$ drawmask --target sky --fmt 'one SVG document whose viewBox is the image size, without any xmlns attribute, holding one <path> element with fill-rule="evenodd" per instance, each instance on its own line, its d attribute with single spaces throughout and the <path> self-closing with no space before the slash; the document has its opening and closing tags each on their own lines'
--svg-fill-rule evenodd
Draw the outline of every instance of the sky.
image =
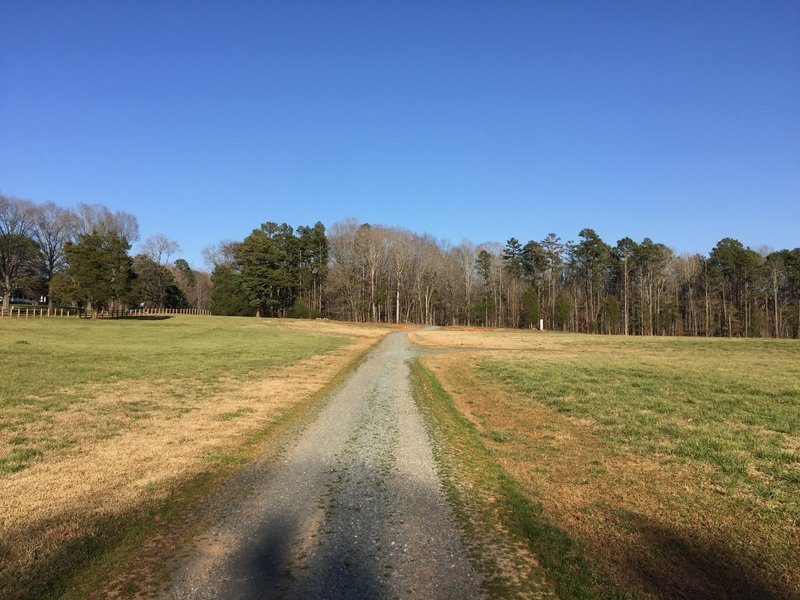
<svg viewBox="0 0 800 600">
<path fill-rule="evenodd" d="M 550 232 L 575 241 L 581 228 L 591 227 L 612 246 L 620 237 L 651 238 L 680 252 L 707 254 L 722 237 L 734 237 L 750 247 L 792 248 L 800 246 L 800 1 L 495 1 L 277 2 L 0 0 L 0 194 L 66 206 L 97 203 L 138 216 L 142 239 L 159 232 L 180 243 L 184 259 L 202 269 L 201 248 L 223 240 L 241 240 L 265 220 L 306 226 L 321 220 L 327 227 L 346 218 L 404 228 L 455 243 L 541 240 Z"/>
</svg>

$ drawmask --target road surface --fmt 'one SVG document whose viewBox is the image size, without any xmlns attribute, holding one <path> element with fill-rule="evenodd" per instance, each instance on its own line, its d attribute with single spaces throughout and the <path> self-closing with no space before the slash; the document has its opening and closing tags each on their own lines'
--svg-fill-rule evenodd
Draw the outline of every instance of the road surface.
<svg viewBox="0 0 800 600">
<path fill-rule="evenodd" d="M 277 459 L 252 466 L 241 474 L 249 492 L 224 509 L 225 517 L 193 542 L 189 554 L 172 573 L 172 587 L 167 597 L 179 599 L 244 598 L 329 599 L 436 598 L 481 599 L 479 576 L 472 570 L 437 475 L 429 439 L 411 395 L 407 360 L 416 354 L 403 331 L 385 337 L 343 386 L 333 393 L 317 417 Z"/>
</svg>

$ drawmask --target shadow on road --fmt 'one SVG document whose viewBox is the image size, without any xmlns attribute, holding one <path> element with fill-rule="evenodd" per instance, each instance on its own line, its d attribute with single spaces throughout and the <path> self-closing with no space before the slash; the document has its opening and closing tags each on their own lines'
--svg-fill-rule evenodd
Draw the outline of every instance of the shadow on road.
<svg viewBox="0 0 800 600">
<path fill-rule="evenodd" d="M 345 539 L 340 536 L 328 537 L 323 530 L 312 533 L 313 541 L 308 546 L 308 552 L 298 556 L 297 549 L 305 528 L 296 511 L 271 516 L 270 520 L 255 531 L 227 562 L 225 581 L 217 582 L 215 597 L 224 598 L 304 599 L 315 598 L 359 600 L 388 597 L 386 586 L 382 580 L 378 562 L 363 560 L 365 552 L 364 543 L 357 538 Z M 322 523 L 323 527 L 332 528 L 331 523 Z M 335 538 L 335 545 L 329 544 Z"/>
</svg>

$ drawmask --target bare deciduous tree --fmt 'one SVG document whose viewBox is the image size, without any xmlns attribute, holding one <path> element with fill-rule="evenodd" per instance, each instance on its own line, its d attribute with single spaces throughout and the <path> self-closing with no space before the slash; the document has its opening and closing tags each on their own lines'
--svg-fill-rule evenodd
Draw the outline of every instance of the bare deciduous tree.
<svg viewBox="0 0 800 600">
<path fill-rule="evenodd" d="M 42 256 L 41 274 L 47 291 L 48 306 L 53 307 L 53 299 L 50 290 L 50 284 L 54 276 L 66 266 L 65 246 L 70 241 L 75 239 L 78 226 L 78 218 L 74 212 L 50 202 L 36 207 L 34 213 L 34 226 L 32 230 L 33 236 L 39 246 Z"/>
<path fill-rule="evenodd" d="M 2 287 L 3 299 L 2 304 L 3 310 L 8 310 L 10 303 L 10 299 L 14 284 L 17 278 L 33 268 L 33 262 L 36 256 L 36 247 L 31 237 L 33 233 L 35 220 L 35 212 L 34 205 L 28 201 L 4 196 L 0 196 L 0 283 Z"/>
<path fill-rule="evenodd" d="M 135 215 L 122 211 L 111 212 L 106 206 L 98 204 L 87 204 L 81 203 L 76 206 L 75 212 L 78 218 L 76 230 L 78 234 L 88 234 L 94 231 L 101 234 L 112 232 L 131 243 L 139 239 L 139 228 L 138 221 Z"/>
<path fill-rule="evenodd" d="M 230 240 L 224 241 L 206 246 L 202 251 L 203 260 L 207 268 L 212 269 L 218 266 L 224 266 L 230 268 L 236 268 L 236 254 L 238 246 L 242 243 Z"/>
<path fill-rule="evenodd" d="M 146 239 L 140 246 L 140 250 L 158 265 L 165 266 L 169 264 L 171 258 L 176 252 L 180 251 L 180 247 L 177 242 L 168 238 L 162 234 L 154 234 Z"/>
</svg>

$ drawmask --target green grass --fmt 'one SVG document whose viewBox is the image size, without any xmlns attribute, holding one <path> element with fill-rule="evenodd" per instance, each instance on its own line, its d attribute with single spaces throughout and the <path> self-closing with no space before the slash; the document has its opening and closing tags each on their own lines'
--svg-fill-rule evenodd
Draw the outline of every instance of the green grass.
<svg viewBox="0 0 800 600">
<path fill-rule="evenodd" d="M 478 518 L 477 537 L 490 530 L 493 505 L 484 498 L 495 498 L 501 508 L 496 515 L 511 536 L 525 539 L 558 594 L 564 597 L 605 597 L 623 592 L 663 598 L 757 597 L 762 598 L 796 598 L 800 590 L 800 345 L 796 340 L 750 340 L 666 338 L 632 338 L 546 334 L 530 336 L 522 344 L 518 335 L 489 332 L 492 354 L 477 352 L 426 359 L 445 384 L 447 394 L 429 372 L 423 372 L 433 422 L 451 492 L 466 524 Z M 467 439 L 477 451 L 464 450 Z M 573 573 L 568 565 L 584 565 Z M 505 339 L 510 349 L 502 352 Z"/>
<path fill-rule="evenodd" d="M 483 432 L 483 436 L 493 441 L 500 443 L 510 442 L 514 439 L 514 435 L 512 432 L 504 431 L 498 431 L 495 430 L 491 431 Z"/>
<path fill-rule="evenodd" d="M 369 350 L 364 350 L 323 389 L 291 407 L 260 429 L 250 434 L 239 447 L 225 453 L 212 453 L 204 457 L 210 468 L 182 484 L 175 493 L 158 502 L 149 502 L 128 514 L 120 515 L 107 523 L 98 523 L 98 534 L 86 538 L 78 556 L 67 556 L 61 561 L 69 566 L 51 574 L 49 581 L 37 582 L 37 594 L 44 600 L 79 600 L 89 597 L 101 597 L 111 592 L 124 598 L 158 596 L 163 595 L 168 584 L 168 563 L 176 558 L 177 552 L 186 550 L 185 544 L 196 533 L 225 517 L 231 498 L 243 484 L 232 479 L 241 467 L 257 457 L 262 460 L 277 456 L 305 425 L 316 417 L 330 389 L 344 382 L 366 355 Z M 225 502 L 215 501 L 215 494 L 225 495 Z"/>
<path fill-rule="evenodd" d="M 447 493 L 466 536 L 472 559 L 483 576 L 483 589 L 493 598 L 531 597 L 554 590 L 560 597 L 581 599 L 629 597 L 601 577 L 590 567 L 580 543 L 545 517 L 541 505 L 526 497 L 516 482 L 495 462 L 492 452 L 483 444 L 480 433 L 473 423 L 462 415 L 434 375 L 416 360 L 410 367 L 415 398 L 422 411 L 434 440 L 436 457 Z M 516 556 L 519 561 L 512 574 L 498 564 L 501 553 L 506 561 Z M 538 565 L 519 556 L 518 548 L 521 543 L 538 559 Z M 508 435 L 489 435 L 490 439 L 509 440 Z"/>
<path fill-rule="evenodd" d="M 0 474 L 5 473 L 12 473 L 20 471 L 28 467 L 31 461 L 41 456 L 42 451 L 35 447 L 14 447 L 4 456 L 0 458 Z"/>
<path fill-rule="evenodd" d="M 0 337 L 5 343 L 0 359 L 0 402 L 0 478 L 11 477 L 38 461 L 56 460 L 58 451 L 75 445 L 79 451 L 91 453 L 94 441 L 108 440 L 138 427 L 141 420 L 178 418 L 198 407 L 212 408 L 206 419 L 231 423 L 231 432 L 248 432 L 244 439 L 232 438 L 228 444 L 204 455 L 205 467 L 186 476 L 179 473 L 141 506 L 125 507 L 100 521 L 84 518 L 87 527 L 64 544 L 48 539 L 46 550 L 27 572 L 0 568 L 0 597 L 60 597 L 67 589 L 81 589 L 73 597 L 87 597 L 122 579 L 150 536 L 168 537 L 173 551 L 183 540 L 171 537 L 173 528 L 188 536 L 187 526 L 177 521 L 192 521 L 196 503 L 212 493 L 225 479 L 310 412 L 324 395 L 325 389 L 280 410 L 274 418 L 253 430 L 249 420 L 255 410 L 245 402 L 213 411 L 213 403 L 243 383 L 260 381 L 274 370 L 346 346 L 359 332 L 318 333 L 313 324 L 264 319 L 180 316 L 161 320 L 0 319 Z M 143 572 L 162 567 L 172 556 L 151 546 L 147 551 L 159 555 Z M 81 416 L 74 430 L 57 426 L 62 411 Z M 0 564 L 13 555 L 13 541 L 1 540 Z M 136 587 L 136 577 L 128 577 L 126 585 Z"/>
<path fill-rule="evenodd" d="M 592 354 L 592 340 L 588 338 L 582 356 L 565 358 L 482 360 L 478 363 L 478 377 L 502 383 L 524 407 L 525 399 L 551 407 L 562 414 L 579 419 L 590 419 L 604 438 L 636 455 L 701 465 L 711 468 L 718 482 L 731 490 L 770 496 L 772 509 L 790 516 L 800 525 L 800 489 L 797 484 L 800 452 L 796 446 L 800 432 L 800 343 L 782 340 L 694 340 L 668 339 L 662 344 L 647 343 L 634 356 L 624 350 L 632 342 L 626 341 L 618 353 L 607 353 L 609 341 L 602 345 L 603 353 Z"/>
<path fill-rule="evenodd" d="M 314 334 L 280 328 L 275 321 L 224 317 L 176 317 L 162 320 L 82 320 L 74 319 L 0 320 L 0 333 L 4 342 L 0 360 L 0 371 L 14 376 L 0 378 L 0 400 L 2 406 L 30 404 L 37 397 L 49 396 L 65 388 L 97 383 L 144 379 L 197 379 L 211 383 L 223 375 L 237 377 L 292 363 L 303 358 L 331 350 L 343 344 L 347 339 L 340 336 Z"/>
<path fill-rule="evenodd" d="M 238 409 L 234 411 L 224 412 L 217 417 L 219 420 L 226 421 L 234 419 L 245 416 L 254 412 L 254 409 L 248 407 L 244 407 Z"/>
<path fill-rule="evenodd" d="M 142 381 L 163 381 L 175 389 L 173 410 L 179 413 L 188 409 L 181 405 L 181 390 L 200 389 L 209 395 L 218 388 L 222 379 L 245 379 L 339 347 L 348 341 L 348 337 L 281 328 L 277 321 L 218 317 L 174 317 L 161 320 L 4 319 L 0 321 L 0 334 L 5 343 L 0 358 L 0 398 L 0 435 L 5 431 L 11 436 L 10 445 L 18 444 L 19 432 L 31 424 L 47 422 L 53 414 L 92 400 L 103 385 Z M 60 432 L 60 438 L 39 449 L 40 440 L 34 440 L 35 449 L 10 451 L 0 446 L 0 473 L 17 471 L 27 466 L 34 452 L 70 445 L 69 432 Z M 146 401 L 128 401 L 105 409 L 127 419 L 149 418 L 152 406 Z M 98 431 L 98 438 L 115 436 L 113 421 L 108 431 Z M 245 412 L 219 415 L 222 420 L 237 418 Z"/>
</svg>

